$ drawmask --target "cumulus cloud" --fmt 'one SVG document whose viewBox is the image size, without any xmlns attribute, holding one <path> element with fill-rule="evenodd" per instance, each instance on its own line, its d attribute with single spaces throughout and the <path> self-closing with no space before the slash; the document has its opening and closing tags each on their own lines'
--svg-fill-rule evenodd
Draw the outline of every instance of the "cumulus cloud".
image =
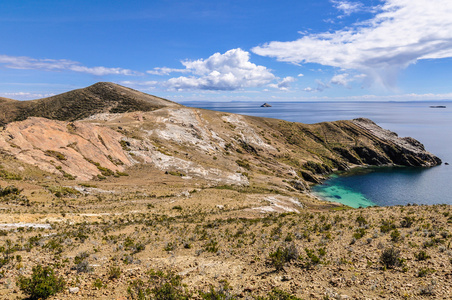
<svg viewBox="0 0 452 300">
<path fill-rule="evenodd" d="M 353 80 L 353 79 L 350 78 L 348 73 L 344 73 L 342 74 L 338 74 L 332 77 L 332 78 L 330 81 L 330 83 L 338 85 L 347 86 L 349 82 Z"/>
<path fill-rule="evenodd" d="M 98 76 L 107 75 L 124 75 L 128 76 L 135 75 L 140 75 L 140 73 L 132 70 L 120 68 L 109 68 L 101 66 L 93 67 L 87 67 L 78 62 L 64 59 L 38 59 L 21 56 L 16 56 L 0 55 L 0 64 L 4 65 L 4 67 L 14 69 L 30 69 L 50 71 L 70 71 L 86 73 Z"/>
<path fill-rule="evenodd" d="M 359 2 L 341 1 L 337 0 L 333 0 L 331 1 L 335 7 L 336 8 L 344 13 L 344 15 L 348 15 L 347 16 L 351 14 L 359 11 L 363 9 L 363 4 Z"/>
<path fill-rule="evenodd" d="M 275 41 L 253 48 L 253 52 L 262 56 L 274 57 L 279 61 L 289 62 L 294 64 L 313 63 L 349 70 L 356 70 L 367 75 L 372 82 L 377 83 L 389 88 L 394 88 L 398 72 L 421 59 L 435 59 L 452 57 L 452 2 L 448 0 L 385 0 L 374 17 L 366 22 L 357 24 L 339 31 L 305 35 L 298 40 L 286 42 Z M 340 4 L 345 1 L 335 1 Z"/>
<path fill-rule="evenodd" d="M 182 71 L 191 74 L 191 76 L 182 76 L 169 79 L 164 84 L 167 88 L 179 90 L 188 90 L 192 89 L 207 90 L 233 90 L 252 87 L 257 87 L 265 85 L 276 79 L 272 72 L 264 66 L 257 65 L 249 61 L 250 55 L 247 51 L 237 48 L 228 51 L 222 54 L 216 53 L 206 59 L 200 59 L 192 61 L 187 60 L 181 63 L 186 67 Z M 175 70 L 181 71 L 178 69 L 168 69 Z"/>
<path fill-rule="evenodd" d="M 325 90 L 326 89 L 330 88 L 331 86 L 326 83 L 323 82 L 319 80 L 317 80 L 316 83 L 317 83 L 317 87 L 313 88 L 314 87 L 307 87 L 303 89 L 303 91 L 308 92 L 321 92 Z"/>
<path fill-rule="evenodd" d="M 294 77 L 288 76 L 279 81 L 275 84 L 269 84 L 268 86 L 270 87 L 279 89 L 285 91 L 289 89 L 292 82 L 296 81 L 296 79 Z"/>
</svg>

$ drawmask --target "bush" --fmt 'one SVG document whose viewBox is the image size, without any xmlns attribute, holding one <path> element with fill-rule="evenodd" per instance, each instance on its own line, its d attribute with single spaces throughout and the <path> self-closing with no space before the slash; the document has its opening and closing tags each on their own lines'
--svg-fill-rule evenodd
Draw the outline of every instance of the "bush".
<svg viewBox="0 0 452 300">
<path fill-rule="evenodd" d="M 215 289 L 213 286 L 210 286 L 210 291 L 206 293 L 202 292 L 199 292 L 202 299 L 207 300 L 232 300 L 237 299 L 239 298 L 235 295 L 231 294 L 232 288 L 226 280 L 222 280 L 219 287 Z"/>
<path fill-rule="evenodd" d="M 380 258 L 380 262 L 382 263 L 385 268 L 393 268 L 402 265 L 403 260 L 400 257 L 400 250 L 398 250 L 393 247 L 392 248 L 388 248 L 383 251 Z"/>
<path fill-rule="evenodd" d="M 277 271 L 282 270 L 284 266 L 286 263 L 291 261 L 297 259 L 299 255 L 297 249 L 294 244 L 289 245 L 291 246 L 285 247 L 278 247 L 276 251 L 269 254 L 270 262 L 270 263 Z"/>
<path fill-rule="evenodd" d="M 364 225 L 368 224 L 367 220 L 361 215 L 357 217 L 356 221 L 360 227 L 364 226 Z"/>
<path fill-rule="evenodd" d="M 29 299 L 45 299 L 63 290 L 66 283 L 62 277 L 58 277 L 54 274 L 54 270 L 50 267 L 45 267 L 38 265 L 32 268 L 32 274 L 31 278 L 23 277 L 25 276 L 20 275 L 18 279 L 17 284 L 22 291 L 26 294 L 30 296 Z"/>
<path fill-rule="evenodd" d="M 357 241 L 357 239 L 361 239 L 366 234 L 366 230 L 363 228 L 358 228 L 353 235 L 353 236 Z"/>
<path fill-rule="evenodd" d="M 316 265 L 321 263 L 321 257 L 325 256 L 326 254 L 326 252 L 325 248 L 322 248 L 318 249 L 318 254 L 320 255 L 316 255 L 314 250 L 306 248 L 305 247 L 305 251 L 306 253 L 308 258 L 306 263 L 305 266 L 306 268 L 310 268 L 311 266 Z"/>
<path fill-rule="evenodd" d="M 435 272 L 436 272 L 436 270 L 428 268 L 421 268 L 418 272 L 418 277 L 424 277 Z"/>
<path fill-rule="evenodd" d="M 392 221 L 386 220 L 382 220 L 382 225 L 380 226 L 380 230 L 382 233 L 386 233 L 396 228 Z"/>
<path fill-rule="evenodd" d="M 417 260 L 420 261 L 426 260 L 430 258 L 430 257 L 425 251 L 421 250 L 420 252 L 416 253 L 414 254 L 416 255 L 414 255 Z"/>
<path fill-rule="evenodd" d="M 121 272 L 122 274 L 120 267 L 118 266 L 111 266 L 107 274 L 108 275 L 108 279 L 111 280 L 120 278 Z"/>
<path fill-rule="evenodd" d="M 395 243 L 399 241 L 401 237 L 401 236 L 400 232 L 396 229 L 394 229 L 391 233 L 391 241 Z"/>
<path fill-rule="evenodd" d="M 182 277 L 172 272 L 165 273 L 161 271 L 154 272 L 152 269 L 149 273 L 149 280 L 146 282 L 140 279 L 132 281 L 129 285 L 127 291 L 131 299 L 144 299 L 167 300 L 181 300 L 190 299 L 191 295 L 187 292 L 185 287 L 182 283 Z"/>
<path fill-rule="evenodd" d="M 401 222 L 400 226 L 404 228 L 410 228 L 414 222 L 415 220 L 415 218 L 413 217 L 405 216 Z"/>
</svg>

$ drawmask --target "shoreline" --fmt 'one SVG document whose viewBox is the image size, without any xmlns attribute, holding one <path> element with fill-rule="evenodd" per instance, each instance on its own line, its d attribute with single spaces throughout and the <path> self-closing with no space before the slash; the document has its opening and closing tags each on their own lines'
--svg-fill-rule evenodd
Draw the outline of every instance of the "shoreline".
<svg viewBox="0 0 452 300">
<path fill-rule="evenodd" d="M 428 169 L 431 167 L 412 167 L 400 165 L 392 164 L 389 164 L 380 166 L 364 165 L 352 165 L 348 171 L 335 170 L 331 173 L 325 176 L 325 178 L 321 183 L 317 184 L 312 184 L 308 193 L 309 196 L 317 200 L 326 201 L 330 203 L 337 203 L 354 209 L 358 208 L 371 207 L 380 207 L 380 205 L 371 200 L 359 191 L 350 188 L 344 189 L 352 192 L 352 195 L 355 194 L 359 195 L 367 201 L 372 204 L 364 206 L 354 206 L 346 203 L 353 200 L 344 201 L 338 200 L 333 200 L 333 197 L 338 196 L 342 197 L 348 194 L 336 194 L 325 192 L 327 195 L 326 197 L 322 197 L 321 192 L 315 191 L 313 189 L 319 186 L 324 186 L 325 182 L 333 179 L 332 176 L 342 177 L 363 176 L 373 172 L 372 170 L 397 169 L 403 170 L 414 169 Z M 339 188 L 333 185 L 332 188 Z M 407 205 L 405 204 L 398 204 L 401 205 Z"/>
</svg>

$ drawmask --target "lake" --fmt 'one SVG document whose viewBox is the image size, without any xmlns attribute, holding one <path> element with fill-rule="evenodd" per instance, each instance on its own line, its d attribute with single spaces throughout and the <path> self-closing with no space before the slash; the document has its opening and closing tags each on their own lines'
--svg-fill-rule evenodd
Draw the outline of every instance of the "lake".
<svg viewBox="0 0 452 300">
<path fill-rule="evenodd" d="M 441 166 L 430 168 L 384 167 L 360 169 L 355 169 L 350 172 L 334 174 L 322 185 L 318 185 L 313 188 L 313 193 L 323 199 L 342 203 L 354 207 L 363 207 L 373 205 L 385 206 L 389 205 L 422 204 L 452 204 L 452 166 L 444 165 L 445 161 L 452 163 L 452 101 L 394 102 L 280 102 L 270 103 L 273 107 L 263 108 L 259 106 L 263 103 L 225 102 L 185 102 L 184 105 L 189 106 L 247 115 L 281 119 L 308 124 L 327 121 L 348 120 L 360 117 L 369 118 L 384 128 L 396 132 L 400 137 L 410 136 L 418 140 L 425 145 L 426 150 L 441 158 L 443 162 Z M 446 106 L 446 108 L 430 108 L 430 106 Z"/>
</svg>

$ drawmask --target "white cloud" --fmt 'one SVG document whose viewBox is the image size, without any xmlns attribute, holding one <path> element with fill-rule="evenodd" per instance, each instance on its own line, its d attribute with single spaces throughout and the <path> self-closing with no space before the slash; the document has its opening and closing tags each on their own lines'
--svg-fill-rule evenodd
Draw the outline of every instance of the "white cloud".
<svg viewBox="0 0 452 300">
<path fill-rule="evenodd" d="M 371 19 L 364 23 L 357 24 L 339 31 L 305 35 L 296 41 L 284 42 L 274 41 L 251 49 L 254 53 L 264 56 L 274 57 L 278 60 L 297 64 L 304 63 L 316 63 L 348 70 L 356 70 L 367 75 L 374 82 L 389 88 L 395 87 L 396 79 L 399 71 L 421 59 L 434 59 L 452 57 L 452 1 L 448 0 L 386 0 L 379 8 L 379 12 Z"/>
<path fill-rule="evenodd" d="M 54 59 L 38 59 L 21 56 L 16 56 L 0 55 L 0 64 L 3 64 L 6 68 L 17 69 L 30 69 L 50 71 L 71 71 L 91 74 L 96 76 L 109 75 L 124 75 L 128 76 L 135 75 L 142 75 L 138 72 L 121 68 L 109 68 L 100 66 L 94 67 L 87 67 L 82 65 L 78 62 L 62 59 L 58 60 Z"/>
<path fill-rule="evenodd" d="M 186 73 L 190 71 L 191 70 L 185 69 L 179 69 L 163 67 L 157 67 L 152 70 L 146 71 L 146 73 L 154 75 L 169 75 L 169 74 L 174 72 L 181 73 Z"/>
<path fill-rule="evenodd" d="M 338 85 L 347 86 L 349 82 L 353 80 L 353 79 L 350 78 L 348 73 L 341 73 L 343 74 L 338 74 L 332 77 L 332 78 L 330 81 L 330 83 Z"/>
<path fill-rule="evenodd" d="M 269 69 L 263 66 L 257 65 L 249 61 L 249 52 L 243 50 L 238 48 L 227 51 L 224 54 L 216 53 L 206 59 L 201 59 L 193 61 L 183 61 L 182 63 L 185 67 L 184 72 L 188 72 L 192 74 L 191 76 L 183 76 L 170 79 L 163 84 L 168 88 L 179 90 L 188 90 L 192 89 L 207 90 L 235 90 L 243 88 L 258 87 L 267 84 L 276 79 Z"/>
<path fill-rule="evenodd" d="M 303 77 L 305 75 L 301 73 L 296 76 L 300 77 Z"/>
<path fill-rule="evenodd" d="M 17 100 L 28 100 L 32 99 L 43 98 L 48 97 L 56 95 L 52 93 L 48 94 L 37 93 L 21 92 L 14 92 L 12 93 L 0 93 L 0 97 L 9 98 Z"/>
<path fill-rule="evenodd" d="M 279 89 L 285 91 L 289 89 L 290 87 L 290 83 L 291 83 L 297 80 L 293 77 L 289 76 L 284 78 L 283 79 L 275 84 L 269 84 L 268 86 L 270 87 Z"/>
<path fill-rule="evenodd" d="M 316 80 L 317 86 L 316 88 L 308 87 L 303 89 L 303 91 L 308 92 L 321 92 L 331 87 L 326 83 L 323 82 L 319 80 Z"/>
<path fill-rule="evenodd" d="M 120 81 L 119 83 L 123 85 L 136 86 L 155 86 L 159 84 L 161 82 L 155 81 Z"/>
<path fill-rule="evenodd" d="M 359 11 L 363 8 L 363 4 L 359 2 L 342 1 L 338 0 L 331 0 L 331 1 L 336 8 L 344 13 L 344 15 L 348 15 L 347 16 L 351 14 Z"/>
</svg>

